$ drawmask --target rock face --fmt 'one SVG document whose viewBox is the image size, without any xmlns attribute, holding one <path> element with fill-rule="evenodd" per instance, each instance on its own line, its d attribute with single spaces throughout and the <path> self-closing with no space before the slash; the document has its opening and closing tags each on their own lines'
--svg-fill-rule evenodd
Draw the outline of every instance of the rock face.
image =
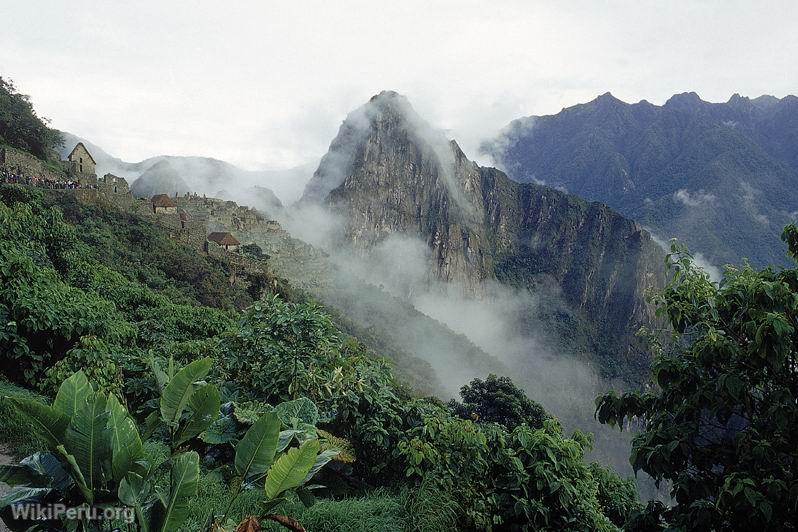
<svg viewBox="0 0 798 532">
<path fill-rule="evenodd" d="M 307 187 L 302 201 L 322 203 L 344 219 L 341 237 L 358 252 L 364 253 L 395 233 L 419 238 L 429 246 L 429 278 L 456 284 L 467 294 L 477 297 L 489 296 L 493 281 L 520 288 L 539 289 L 543 286 L 555 286 L 590 338 L 591 347 L 601 344 L 605 349 L 626 351 L 631 334 L 652 315 L 643 301 L 644 290 L 658 282 L 662 255 L 647 233 L 634 223 L 598 203 L 589 203 L 551 188 L 513 182 L 497 169 L 480 167 L 468 159 L 454 141 L 449 141 L 418 117 L 404 97 L 392 92 L 383 92 L 349 115 Z"/>
<path fill-rule="evenodd" d="M 718 267 L 727 262 L 738 263 L 746 256 L 754 265 L 789 264 L 780 236 L 784 225 L 796 219 L 798 204 L 798 98 L 763 96 L 752 99 L 735 94 L 727 103 L 707 103 L 694 93 L 676 94 L 660 107 L 646 101 L 628 104 L 607 93 L 590 102 L 567 108 L 555 115 L 525 117 L 512 122 L 498 139 L 484 148 L 518 182 L 543 182 L 554 187 L 561 187 L 581 197 L 602 202 L 651 228 L 662 240 L 677 237 Z"/>
</svg>

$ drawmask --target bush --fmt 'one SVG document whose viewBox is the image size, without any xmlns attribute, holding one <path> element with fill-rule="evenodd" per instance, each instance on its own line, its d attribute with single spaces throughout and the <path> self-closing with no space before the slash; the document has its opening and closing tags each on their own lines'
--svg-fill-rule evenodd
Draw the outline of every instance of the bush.
<svg viewBox="0 0 798 532">
<path fill-rule="evenodd" d="M 614 471 L 597 463 L 591 463 L 589 467 L 592 476 L 598 485 L 597 497 L 603 513 L 618 527 L 623 527 L 631 515 L 641 510 L 642 506 L 638 497 L 636 486 L 633 480 L 623 479 Z"/>
<path fill-rule="evenodd" d="M 524 391 L 515 386 L 509 377 L 498 377 L 491 373 L 484 381 L 478 378 L 471 381 L 470 385 L 463 386 L 460 391 L 462 404 L 452 400 L 449 404 L 452 411 L 460 417 L 486 423 L 498 423 L 510 431 L 520 424 L 526 424 L 533 428 L 540 428 L 548 416 L 542 406 L 527 397 Z"/>
<path fill-rule="evenodd" d="M 103 341 L 93 336 L 83 336 L 80 340 L 78 345 L 69 351 L 63 359 L 57 362 L 46 371 L 46 378 L 38 385 L 42 391 L 49 395 L 54 395 L 63 381 L 76 372 L 82 370 L 95 389 L 105 393 L 121 396 L 123 384 L 122 371 L 117 365 L 118 355 Z"/>
</svg>

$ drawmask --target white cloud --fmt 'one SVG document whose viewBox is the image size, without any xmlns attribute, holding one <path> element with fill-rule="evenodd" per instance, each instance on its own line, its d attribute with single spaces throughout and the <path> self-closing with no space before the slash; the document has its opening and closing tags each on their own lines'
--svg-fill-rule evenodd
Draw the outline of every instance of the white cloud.
<svg viewBox="0 0 798 532">
<path fill-rule="evenodd" d="M 384 88 L 406 93 L 421 114 L 434 125 L 449 130 L 472 158 L 477 156 L 476 145 L 512 119 L 531 114 L 550 114 L 610 90 L 621 99 L 662 103 L 673 93 L 696 89 L 707 100 L 726 100 L 734 92 L 755 96 L 766 92 L 781 96 L 798 87 L 798 70 L 792 67 L 798 51 L 798 34 L 793 28 L 798 3 L 776 0 L 767 10 L 756 4 L 711 1 L 670 5 L 629 0 L 605 4 L 512 1 L 493 3 L 465 0 L 378 2 L 362 0 L 281 2 L 240 1 L 223 5 L 208 0 L 163 2 L 148 0 L 129 3 L 76 0 L 69 2 L 5 2 L 2 8 L 3 30 L 0 34 L 0 74 L 14 79 L 55 126 L 90 139 L 128 161 L 159 154 L 215 156 L 251 169 L 291 167 L 322 156 L 345 114 Z"/>
<path fill-rule="evenodd" d="M 713 204 L 718 198 L 713 194 L 704 192 L 703 190 L 693 193 L 688 192 L 686 189 L 680 189 L 674 193 L 674 200 L 690 207 L 695 207 L 707 204 Z"/>
</svg>

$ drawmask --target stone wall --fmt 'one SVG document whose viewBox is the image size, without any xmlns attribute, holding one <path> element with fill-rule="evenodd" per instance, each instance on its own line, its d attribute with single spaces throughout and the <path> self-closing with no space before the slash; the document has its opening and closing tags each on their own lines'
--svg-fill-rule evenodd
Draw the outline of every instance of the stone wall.
<svg viewBox="0 0 798 532">
<path fill-rule="evenodd" d="M 77 199 L 83 202 L 94 202 L 98 201 L 99 197 L 98 190 L 94 189 L 85 188 L 83 189 L 68 189 L 59 192 L 61 192 L 74 195 Z"/>
<path fill-rule="evenodd" d="M 0 147 L 0 168 L 12 174 L 19 175 L 26 177 L 36 177 L 55 181 L 67 179 L 62 168 L 60 172 L 47 165 L 40 159 L 24 151 L 10 147 Z"/>
</svg>

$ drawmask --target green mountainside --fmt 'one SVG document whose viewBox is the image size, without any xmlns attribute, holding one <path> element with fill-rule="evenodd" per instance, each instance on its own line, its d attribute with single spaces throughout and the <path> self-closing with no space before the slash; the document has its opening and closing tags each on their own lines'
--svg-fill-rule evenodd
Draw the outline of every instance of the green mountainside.
<svg viewBox="0 0 798 532">
<path fill-rule="evenodd" d="M 566 108 L 556 115 L 527 117 L 512 122 L 497 140 L 485 145 L 486 150 L 518 182 L 541 182 L 593 201 L 600 201 L 651 228 L 655 235 L 664 240 L 676 237 L 717 267 L 749 258 L 754 265 L 788 264 L 779 237 L 783 226 L 796 218 L 798 200 L 798 97 L 775 98 L 767 96 L 751 99 L 735 95 L 726 103 L 706 103 L 694 93 L 677 94 L 660 107 L 644 101 L 629 105 L 607 93 L 588 103 Z"/>
<path fill-rule="evenodd" d="M 87 379 L 98 392 L 120 396 L 143 432 L 152 421 L 161 377 L 168 379 L 174 365 L 214 363 L 207 380 L 217 383 L 220 401 L 230 403 L 203 423 L 184 458 L 199 451 L 204 465 L 197 470 L 201 504 L 185 509 L 178 518 L 198 528 L 208 510 L 224 513 L 227 474 L 210 471 L 225 464 L 230 436 L 211 434 L 211 421 L 247 430 L 246 411 L 263 412 L 302 396 L 319 412 L 307 421 L 320 427 L 301 426 L 305 440 L 309 429 L 327 445 L 337 446 L 324 463 L 334 458 L 313 514 L 288 501 L 280 508 L 324 529 L 331 519 L 408 530 L 421 520 L 431 526 L 482 528 L 496 520 L 524 523 L 527 514 L 488 493 L 513 489 L 502 474 L 488 481 L 496 485 L 485 492 L 487 469 L 502 468 L 511 476 L 519 451 L 529 464 L 549 460 L 570 464 L 568 472 L 580 486 L 573 495 L 580 505 L 572 506 L 570 498 L 552 500 L 545 513 L 547 521 L 578 519 L 590 528 L 614 529 L 596 496 L 600 481 L 608 493 L 616 481 L 626 492 L 618 501 L 624 515 L 635 505 L 634 489 L 607 470 L 581 462 L 588 440 L 565 438 L 556 420 L 541 417 L 542 408 L 534 407 L 534 426 L 512 424 L 506 429 L 459 418 L 437 400 L 418 399 L 391 376 L 390 366 L 357 339 L 348 335 L 320 308 L 263 269 L 260 275 L 239 276 L 230 283 L 231 261 L 206 255 L 170 239 L 167 232 L 144 219 L 103 205 L 79 203 L 72 194 L 17 185 L 0 185 L 0 348 L 3 378 L 51 397 L 64 380 Z M 29 414 L 15 410 L 18 401 L 48 402 L 4 383 L 0 388 L 14 399 L 0 401 L 0 426 L 15 426 L 8 434 L 37 433 L 36 425 L 26 425 Z M 162 464 L 169 433 L 155 433 L 143 450 L 142 459 Z M 53 433 L 47 431 L 42 440 L 6 440 L 21 449 L 45 450 Z M 410 516 L 407 512 L 430 496 L 449 509 L 442 515 L 439 508 Z M 360 506 L 354 502 L 335 504 L 336 496 L 365 496 Z M 67 438 L 66 447 L 81 458 L 82 448 Z M 0 467 L 1 479 L 14 485 L 19 481 Z M 246 509 L 236 505 L 231 516 L 241 520 Z M 472 419 L 469 406 L 458 405 L 457 412 Z M 258 505 L 258 498 L 245 496 L 240 504 Z M 513 388 L 523 399 L 518 408 L 530 409 L 522 391 Z M 386 515 L 372 506 L 392 503 Z M 509 452 L 496 462 L 495 448 Z M 370 491 L 379 486 L 390 487 L 391 493 Z M 420 483 L 424 490 L 416 497 L 411 490 Z M 283 428 L 290 432 L 292 422 L 287 417 Z M 268 286 L 280 295 L 262 294 Z M 22 492 L 12 487 L 11 496 Z"/>
</svg>

